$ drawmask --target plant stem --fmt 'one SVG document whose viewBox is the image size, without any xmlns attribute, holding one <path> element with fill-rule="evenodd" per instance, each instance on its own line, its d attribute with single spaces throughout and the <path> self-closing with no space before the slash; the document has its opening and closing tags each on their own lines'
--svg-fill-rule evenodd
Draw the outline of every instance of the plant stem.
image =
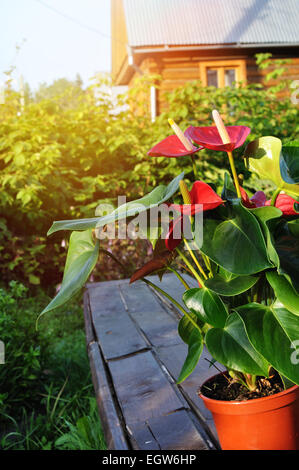
<svg viewBox="0 0 299 470">
<path fill-rule="evenodd" d="M 227 144 L 231 142 L 231 141 L 226 128 L 218 111 L 213 109 L 212 114 L 213 118 L 223 144 Z M 227 151 L 228 156 L 231 169 L 238 198 L 241 198 L 241 194 L 240 187 L 237 174 L 235 167 L 232 151 Z"/>
<path fill-rule="evenodd" d="M 276 200 L 278 196 L 281 191 L 281 188 L 277 188 L 272 197 L 271 200 L 270 206 L 275 206 Z"/>
<path fill-rule="evenodd" d="M 205 279 L 206 280 L 208 279 L 203 269 L 199 263 L 193 252 L 190 247 L 186 239 L 184 237 L 183 240 L 194 262 L 201 273 Z"/>
<path fill-rule="evenodd" d="M 191 289 L 190 288 L 184 279 L 180 274 L 180 273 L 175 270 L 174 268 L 168 267 L 167 269 L 175 274 L 187 290 Z"/>
<path fill-rule="evenodd" d="M 203 280 L 193 267 L 192 265 L 186 257 L 180 250 L 179 248 L 176 248 L 176 250 L 179 255 L 191 271 L 194 276 L 200 284 L 200 285 L 204 286 L 204 282 Z"/>
<path fill-rule="evenodd" d="M 237 174 L 234 162 L 234 160 L 232 152 L 227 152 L 231 169 L 234 181 L 235 186 L 237 193 L 238 198 L 241 198 L 241 192 Z"/>
<path fill-rule="evenodd" d="M 198 174 L 196 165 L 196 161 L 194 155 L 191 155 L 193 170 L 194 176 L 196 181 L 197 179 L 198 181 Z"/>
<path fill-rule="evenodd" d="M 199 326 L 196 322 L 184 308 L 172 297 L 166 292 L 159 287 L 154 284 L 150 281 L 146 279 L 142 279 L 143 281 L 144 282 L 159 292 L 167 298 L 184 314 L 192 324 L 195 328 L 197 328 L 201 333 L 201 330 Z"/>
</svg>

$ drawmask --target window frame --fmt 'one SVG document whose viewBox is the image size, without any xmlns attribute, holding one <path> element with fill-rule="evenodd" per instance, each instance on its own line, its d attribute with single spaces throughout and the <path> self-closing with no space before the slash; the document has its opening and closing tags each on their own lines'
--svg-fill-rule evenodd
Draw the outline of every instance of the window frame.
<svg viewBox="0 0 299 470">
<path fill-rule="evenodd" d="M 235 59 L 219 60 L 215 60 L 203 61 L 199 63 L 199 67 L 200 79 L 203 85 L 204 86 L 208 86 L 207 73 L 207 69 L 217 69 L 218 73 L 218 88 L 222 88 L 225 87 L 225 69 L 234 69 L 236 74 L 236 80 L 237 86 L 240 81 L 246 83 L 247 78 L 246 69 L 246 60 Z"/>
</svg>

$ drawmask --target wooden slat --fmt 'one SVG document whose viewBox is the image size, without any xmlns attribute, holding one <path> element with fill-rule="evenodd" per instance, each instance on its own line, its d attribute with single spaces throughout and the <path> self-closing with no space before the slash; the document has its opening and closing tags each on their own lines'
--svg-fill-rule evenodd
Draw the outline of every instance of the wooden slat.
<svg viewBox="0 0 299 470">
<path fill-rule="evenodd" d="M 163 276 L 161 283 L 158 276 L 148 276 L 147 278 L 152 282 L 165 291 L 177 301 L 181 305 L 184 307 L 184 304 L 182 300 L 182 296 L 186 289 L 176 276 L 173 274 L 167 274 Z M 198 287 L 198 283 L 191 277 L 187 275 L 183 275 L 183 277 L 186 281 L 190 288 Z M 158 294 L 157 292 L 153 290 L 154 293 L 160 297 L 163 302 L 171 308 L 174 308 L 172 303 L 162 295 Z"/>
<path fill-rule="evenodd" d="M 128 450 L 129 448 L 123 429 L 123 427 L 115 406 L 107 376 L 101 357 L 98 345 L 96 343 L 92 343 L 89 348 L 88 352 L 93 382 L 102 426 L 107 447 L 112 450 Z"/>
<path fill-rule="evenodd" d="M 151 418 L 160 416 L 183 408 L 183 402 L 178 396 L 154 358 L 152 352 L 148 351 L 114 361 L 109 361 L 109 367 L 120 405 L 127 424 L 139 422 L 143 422 Z"/>
<path fill-rule="evenodd" d="M 161 297 L 152 289 L 140 282 L 129 285 L 128 279 L 91 285 L 84 297 L 84 308 L 86 335 L 93 379 L 108 448 L 115 449 L 129 448 L 149 450 L 169 449 L 198 449 L 214 447 L 209 438 L 217 448 L 217 435 L 211 415 L 197 394 L 197 390 L 205 379 L 216 373 L 203 358 L 211 356 L 205 351 L 197 367 L 188 379 L 178 386 L 175 383 L 187 353 L 187 347 L 176 332 L 180 313 Z M 186 289 L 173 274 L 164 276 L 161 284 L 157 276 L 149 276 L 150 280 L 166 291 L 182 304 L 182 295 Z M 196 282 L 188 276 L 184 276 L 191 287 L 197 287 Z M 184 435 L 189 435 L 188 443 L 184 441 Z"/>
<path fill-rule="evenodd" d="M 151 344 L 157 346 L 162 345 L 177 344 L 180 340 L 177 333 L 177 321 L 174 315 L 172 315 L 165 310 L 159 301 L 153 294 L 151 290 L 143 282 L 138 282 L 132 285 L 122 284 L 120 288 L 126 306 L 130 315 L 145 334 Z"/>
<path fill-rule="evenodd" d="M 162 450 L 159 444 L 153 435 L 146 423 L 138 423 L 136 424 L 132 424 L 129 426 L 127 428 L 132 445 L 133 449 L 138 450 Z"/>
<path fill-rule="evenodd" d="M 133 322 L 127 314 L 118 289 L 115 285 L 110 285 L 103 288 L 101 286 L 95 289 L 89 289 L 90 300 L 90 304 L 92 315 L 92 319 L 97 338 L 106 359 L 110 359 L 124 356 L 148 348 L 148 346 Z"/>
<path fill-rule="evenodd" d="M 168 415 L 148 420 L 148 425 L 157 442 L 158 442 L 162 450 L 207 450 L 208 448 L 201 435 L 190 418 L 188 413 L 184 410 L 182 410 Z"/>
<path fill-rule="evenodd" d="M 201 399 L 198 395 L 198 391 L 203 382 L 218 372 L 217 370 L 212 367 L 210 368 L 206 359 L 211 360 L 211 356 L 205 347 L 202 355 L 193 373 L 183 382 L 179 386 L 192 410 L 202 419 L 208 432 L 210 431 L 210 435 L 215 445 L 218 443 L 218 437 L 211 413 L 205 406 Z M 187 346 L 182 342 L 180 345 L 156 348 L 156 352 L 159 359 L 165 366 L 173 378 L 177 380 L 182 366 L 187 353 Z M 225 370 L 222 366 L 217 363 L 217 367 L 221 370 Z"/>
</svg>

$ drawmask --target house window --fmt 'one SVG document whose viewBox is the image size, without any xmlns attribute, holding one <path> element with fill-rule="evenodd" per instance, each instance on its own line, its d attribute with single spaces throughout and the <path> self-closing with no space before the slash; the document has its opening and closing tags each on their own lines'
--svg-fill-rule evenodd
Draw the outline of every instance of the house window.
<svg viewBox="0 0 299 470">
<path fill-rule="evenodd" d="M 246 81 L 246 65 L 245 61 L 241 60 L 225 61 L 221 61 L 213 60 L 215 61 L 204 62 L 200 62 L 199 66 L 200 70 L 200 78 L 204 86 L 214 86 L 217 88 L 228 86 L 232 87 L 237 83 L 241 81 Z"/>
</svg>

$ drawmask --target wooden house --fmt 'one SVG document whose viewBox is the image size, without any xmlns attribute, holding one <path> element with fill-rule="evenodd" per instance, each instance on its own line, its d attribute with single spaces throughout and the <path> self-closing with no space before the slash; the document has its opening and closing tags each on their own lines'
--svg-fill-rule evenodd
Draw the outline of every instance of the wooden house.
<svg viewBox="0 0 299 470">
<path fill-rule="evenodd" d="M 158 96 L 154 89 L 150 99 L 153 117 L 163 102 L 163 92 L 172 90 L 188 81 L 200 79 L 204 85 L 213 85 L 218 87 L 231 86 L 235 82 L 242 81 L 246 83 L 261 82 L 266 71 L 260 71 L 256 65 L 255 54 L 262 52 L 271 52 L 274 59 L 291 58 L 286 70 L 287 78 L 294 80 L 299 79 L 299 0 L 111 0 L 112 44 L 112 74 L 115 85 L 131 85 L 137 75 L 147 73 L 156 73 L 162 76 L 161 88 Z"/>
</svg>

